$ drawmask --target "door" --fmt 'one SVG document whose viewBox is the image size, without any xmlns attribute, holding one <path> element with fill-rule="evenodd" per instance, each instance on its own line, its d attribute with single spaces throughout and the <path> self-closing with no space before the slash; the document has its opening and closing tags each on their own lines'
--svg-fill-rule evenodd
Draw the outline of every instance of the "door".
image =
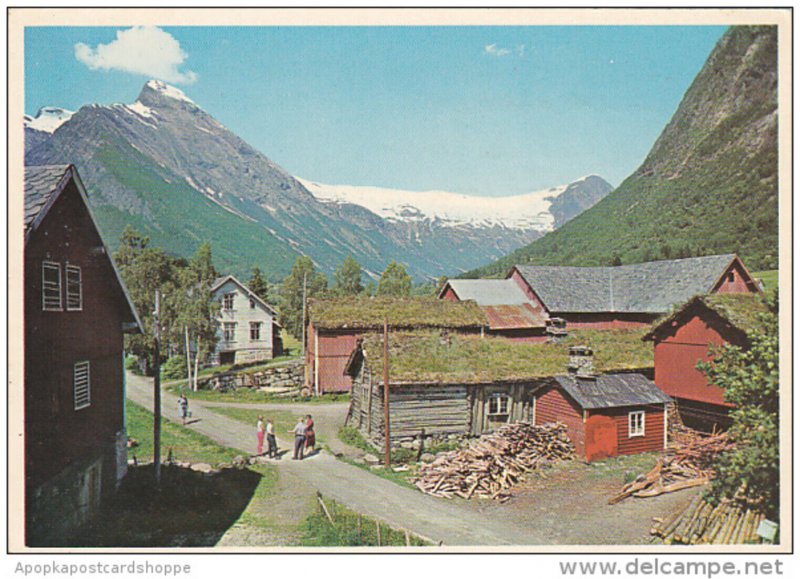
<svg viewBox="0 0 800 579">
<path fill-rule="evenodd" d="M 616 422 L 611 417 L 599 414 L 591 414 L 585 423 L 585 444 L 586 460 L 590 462 L 596 460 L 609 457 L 616 456 L 618 451 Z"/>
</svg>

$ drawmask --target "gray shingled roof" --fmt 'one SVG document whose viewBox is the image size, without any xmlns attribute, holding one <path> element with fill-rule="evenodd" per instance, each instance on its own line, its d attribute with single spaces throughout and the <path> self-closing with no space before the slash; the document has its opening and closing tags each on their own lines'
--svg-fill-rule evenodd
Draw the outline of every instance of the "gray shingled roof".
<svg viewBox="0 0 800 579">
<path fill-rule="evenodd" d="M 664 403 L 671 402 L 671 398 L 661 390 L 652 382 L 642 375 L 637 373 L 617 373 L 613 374 L 602 374 L 592 379 L 580 378 L 569 376 L 557 376 L 555 381 L 584 409 L 610 408 Z"/>
<path fill-rule="evenodd" d="M 517 305 L 528 304 L 530 300 L 516 282 L 510 279 L 486 279 L 472 280 L 452 279 L 447 282 L 461 300 L 473 300 L 480 306 Z"/>
<path fill-rule="evenodd" d="M 520 265 L 516 267 L 550 312 L 590 313 L 603 312 L 666 313 L 673 305 L 684 302 L 695 295 L 708 293 L 735 258 L 735 253 L 710 256 L 649 262 L 619 266 L 597 267 L 530 266 Z"/>
<path fill-rule="evenodd" d="M 48 166 L 37 166 L 25 167 L 24 212 L 24 224 L 26 233 L 39 216 L 43 214 L 43 209 L 52 202 L 68 180 L 67 175 L 70 165 L 50 165 Z"/>
</svg>

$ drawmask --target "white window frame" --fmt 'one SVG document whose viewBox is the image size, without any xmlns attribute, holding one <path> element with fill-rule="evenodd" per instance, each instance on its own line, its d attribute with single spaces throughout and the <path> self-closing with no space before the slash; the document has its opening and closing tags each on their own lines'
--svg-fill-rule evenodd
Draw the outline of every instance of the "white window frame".
<svg viewBox="0 0 800 579">
<path fill-rule="evenodd" d="M 252 322 L 251 320 L 250 325 L 250 341 L 261 341 L 261 330 L 262 322 L 258 321 Z M 254 339 L 253 334 L 254 329 L 256 332 L 256 336 Z"/>
<path fill-rule="evenodd" d="M 487 415 L 492 416 L 506 416 L 510 414 L 510 396 L 506 394 L 492 394 L 489 398 L 488 402 Z M 492 410 L 493 403 L 496 405 L 496 409 Z"/>
<path fill-rule="evenodd" d="M 237 322 L 223 322 L 223 338 L 225 342 L 236 342 L 236 336 Z"/>
<path fill-rule="evenodd" d="M 65 279 L 66 301 L 66 311 L 82 311 L 82 276 L 81 267 L 67 264 L 65 267 Z M 77 274 L 77 293 L 69 291 L 71 283 L 70 278 L 70 274 Z M 76 298 L 77 300 L 77 306 L 74 301 L 70 302 Z"/>
<path fill-rule="evenodd" d="M 61 266 L 59 262 L 46 261 L 42 261 L 42 305 L 44 311 L 63 311 Z M 58 276 L 57 282 L 47 281 L 46 274 L 47 270 L 57 272 Z M 51 293 L 57 290 L 58 298 L 58 302 L 55 306 L 54 295 L 49 296 L 49 302 L 47 293 L 49 289 Z"/>
<path fill-rule="evenodd" d="M 73 369 L 73 391 L 74 409 L 77 411 L 91 406 L 91 374 L 89 361 L 81 361 L 75 363 Z"/>
<path fill-rule="evenodd" d="M 222 309 L 225 311 L 234 311 L 235 292 L 230 292 L 223 295 L 222 302 Z"/>
<path fill-rule="evenodd" d="M 628 434 L 629 438 L 645 436 L 645 423 L 646 413 L 643 409 L 639 411 L 633 411 L 628 413 Z"/>
</svg>

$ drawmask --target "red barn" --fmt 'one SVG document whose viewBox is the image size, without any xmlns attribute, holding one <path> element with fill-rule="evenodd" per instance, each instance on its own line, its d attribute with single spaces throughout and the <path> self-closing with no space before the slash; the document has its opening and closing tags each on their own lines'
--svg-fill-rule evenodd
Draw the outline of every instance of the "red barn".
<svg viewBox="0 0 800 579">
<path fill-rule="evenodd" d="M 548 316 L 566 319 L 568 329 L 591 327 L 605 329 L 647 326 L 672 308 L 696 295 L 720 293 L 761 293 L 760 288 L 736 254 L 718 255 L 605 267 L 581 267 L 516 265 L 510 271 L 506 277 L 519 285 L 535 309 L 542 309 Z"/>
<path fill-rule="evenodd" d="M 664 391 L 675 399 L 682 419 L 687 425 L 703 430 L 729 426 L 730 421 L 727 415 L 731 405 L 725 401 L 723 389 L 708 383 L 705 375 L 697 367 L 697 362 L 710 360 L 710 347 L 728 343 L 744 348 L 750 347 L 747 331 L 757 327 L 759 314 L 768 311 L 760 296 L 749 294 L 718 294 L 694 297 L 668 317 L 656 324 L 643 338 L 654 342 L 655 383 Z"/>
<path fill-rule="evenodd" d="M 546 321 L 548 317 L 541 305 L 529 299 L 519 285 L 510 279 L 497 280 L 493 279 L 469 280 L 453 279 L 447 281 L 439 293 L 439 299 L 453 301 L 474 300 L 483 311 L 487 320 L 489 334 L 519 341 L 540 342 L 546 341 Z"/>
<path fill-rule="evenodd" d="M 310 300 L 308 310 L 309 319 L 306 336 L 306 387 L 315 394 L 334 392 L 349 392 L 352 385 L 352 378 L 344 372 L 348 360 L 362 334 L 382 330 L 385 319 L 393 330 L 431 328 L 438 328 L 463 333 L 482 333 L 486 325 L 485 315 L 473 301 L 455 302 L 427 298 L 346 297 L 341 298 Z"/>
<path fill-rule="evenodd" d="M 25 454 L 26 544 L 35 546 L 63 544 L 64 537 L 85 522 L 99 506 L 102 499 L 115 489 L 127 469 L 127 445 L 123 359 L 123 333 L 143 331 L 138 316 L 90 211 L 84 187 L 73 165 L 26 167 L 25 174 L 24 314 L 25 318 Z"/>
</svg>

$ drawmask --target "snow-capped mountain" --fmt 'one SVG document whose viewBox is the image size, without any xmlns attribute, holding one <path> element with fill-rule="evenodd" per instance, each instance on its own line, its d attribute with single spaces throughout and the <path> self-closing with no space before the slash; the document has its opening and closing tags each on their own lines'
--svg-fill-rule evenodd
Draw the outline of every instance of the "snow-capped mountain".
<svg viewBox="0 0 800 579">
<path fill-rule="evenodd" d="M 24 115 L 24 124 L 26 128 L 51 134 L 64 123 L 70 119 L 75 112 L 57 107 L 41 107 L 34 118 L 28 115 Z"/>
<path fill-rule="evenodd" d="M 298 254 L 309 255 L 328 275 L 350 254 L 373 276 L 380 274 L 390 260 L 402 261 L 417 280 L 457 274 L 498 258 L 529 242 L 558 224 L 562 214 L 574 216 L 580 205 L 596 201 L 597 188 L 584 188 L 578 183 L 516 198 L 482 200 L 454 194 L 403 193 L 384 190 L 383 201 L 374 206 L 375 189 L 368 188 L 359 196 L 324 194 L 325 186 L 303 183 L 230 131 L 178 89 L 159 81 L 148 81 L 132 104 L 87 104 L 74 113 L 53 111 L 26 121 L 26 164 L 74 163 L 85 181 L 93 210 L 112 248 L 127 224 L 131 224 L 156 244 L 184 257 L 192 254 L 202 240 L 211 241 L 218 269 L 246 277 L 256 264 L 278 278 L 287 274 Z M 50 132 L 33 128 L 39 117 L 50 117 Z M 588 177 L 582 184 L 600 182 L 611 188 L 600 178 Z"/>
<path fill-rule="evenodd" d="M 297 178 L 318 200 L 332 203 L 359 205 L 387 220 L 396 223 L 430 221 L 445 227 L 469 226 L 475 228 L 488 228 L 499 227 L 524 231 L 547 232 L 594 204 L 614 188 L 599 176 L 589 175 L 568 184 L 515 196 L 493 197 L 473 196 L 445 191 L 411 191 L 376 187 L 324 184 Z M 584 201 L 565 213 L 556 209 L 564 206 L 569 197 Z"/>
</svg>

